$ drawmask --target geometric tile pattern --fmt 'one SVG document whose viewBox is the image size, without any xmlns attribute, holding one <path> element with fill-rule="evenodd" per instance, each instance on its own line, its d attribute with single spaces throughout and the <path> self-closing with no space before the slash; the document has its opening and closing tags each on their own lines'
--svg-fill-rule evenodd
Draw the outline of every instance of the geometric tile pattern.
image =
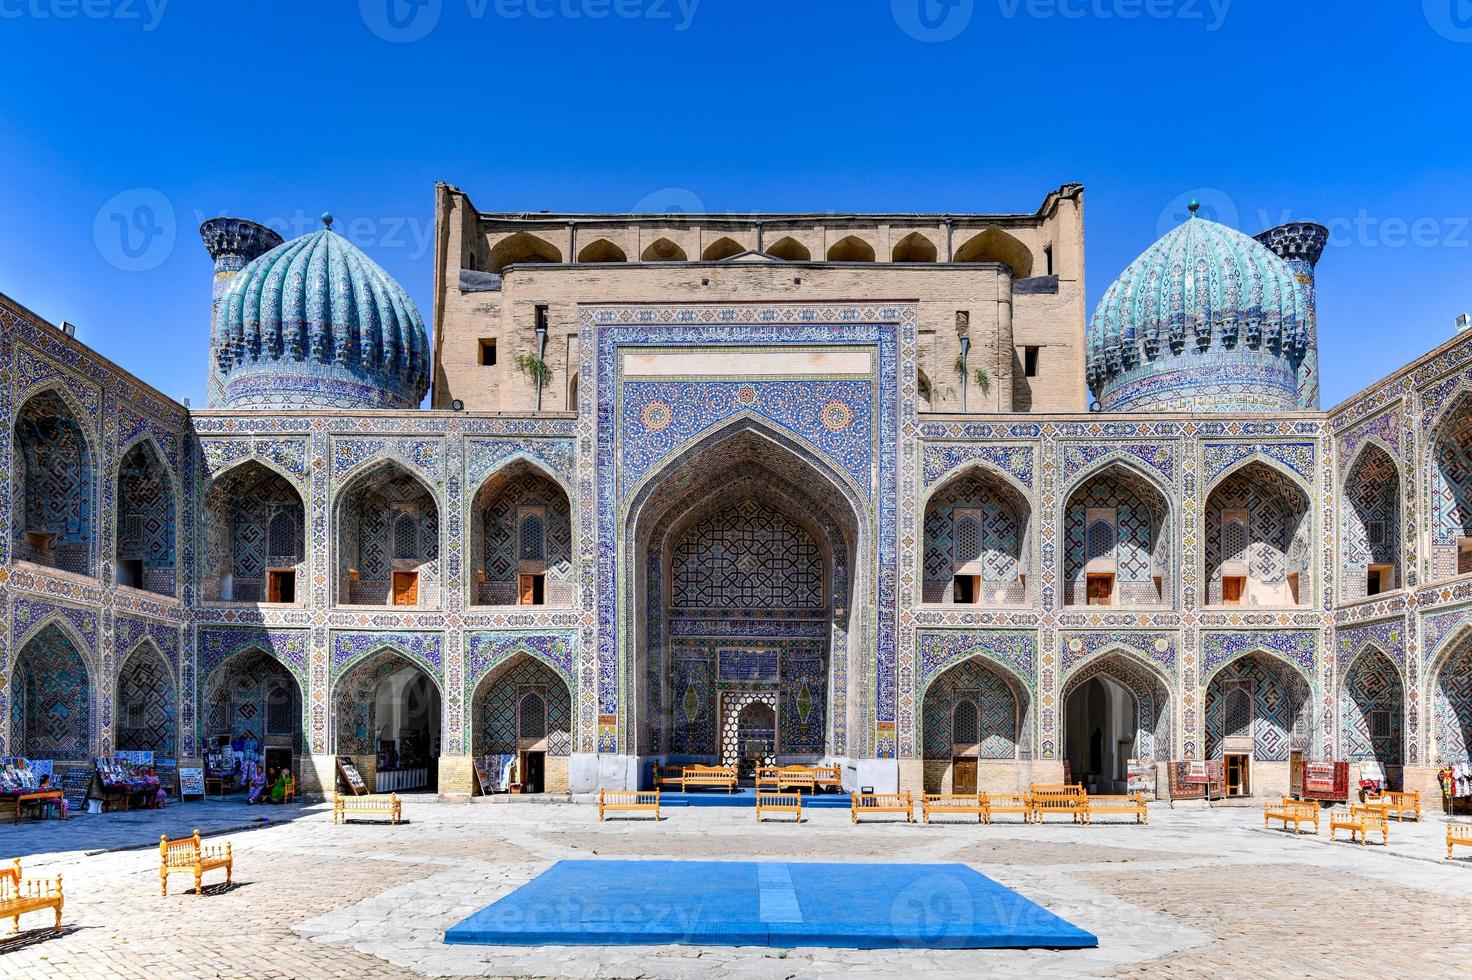
<svg viewBox="0 0 1472 980">
<path fill-rule="evenodd" d="M 1307 717 L 1314 709 L 1307 684 L 1296 672 L 1261 655 L 1253 654 L 1234 660 L 1213 677 L 1207 690 L 1204 710 L 1206 733 L 1206 759 L 1222 757 L 1224 737 L 1251 734 L 1254 759 L 1266 761 L 1288 761 L 1290 748 L 1306 748 Z"/>
<path fill-rule="evenodd" d="M 178 702 L 172 672 L 158 649 L 149 641 L 143 641 L 134 651 L 119 670 L 115 706 L 117 716 L 115 745 L 118 750 L 152 751 L 160 759 L 176 759 L 177 706 Z"/>
<path fill-rule="evenodd" d="M 977 725 L 975 731 L 979 757 L 985 759 L 1019 759 L 1019 702 L 1027 697 L 1003 673 L 980 660 L 972 659 L 954 666 L 931 684 L 925 695 L 922 737 L 926 759 L 951 760 L 955 743 L 953 728 L 957 705 L 964 700 L 974 706 Z"/>
<path fill-rule="evenodd" d="M 1460 404 L 1442 423 L 1436 434 L 1435 445 L 1435 463 L 1432 471 L 1435 517 L 1432 543 L 1439 546 L 1454 545 L 1458 537 L 1472 536 L 1472 396 L 1464 396 Z"/>
<path fill-rule="evenodd" d="M 1392 458 L 1376 444 L 1372 443 L 1365 447 L 1344 483 L 1342 493 L 1340 572 L 1344 601 L 1351 601 L 1364 596 L 1366 565 L 1377 564 L 1398 565 L 1400 531 L 1399 516 L 1400 484 L 1398 471 Z M 1382 583 L 1382 589 L 1389 589 L 1395 580 Z"/>
<path fill-rule="evenodd" d="M 1300 574 L 1299 596 L 1311 595 L 1308 582 L 1310 521 L 1311 513 L 1305 493 L 1284 476 L 1265 464 L 1253 461 L 1218 484 L 1208 498 L 1206 508 L 1206 534 L 1207 604 L 1221 603 L 1223 563 L 1243 562 L 1250 581 L 1267 585 L 1282 585 L 1290 573 Z M 1223 511 L 1245 511 L 1247 524 L 1223 524 Z"/>
<path fill-rule="evenodd" d="M 474 755 L 516 753 L 519 749 L 519 740 L 546 737 L 546 752 L 552 756 L 568 756 L 572 750 L 571 697 L 566 683 L 545 664 L 529 656 L 517 658 L 478 687 L 473 705 L 474 731 L 472 743 Z M 534 719 L 529 711 L 523 717 L 523 709 L 531 706 L 543 708 L 546 715 L 537 714 Z"/>
<path fill-rule="evenodd" d="M 20 725 L 14 732 L 16 754 L 50 760 L 85 759 L 89 754 L 89 676 L 82 658 L 65 632 L 57 625 L 49 624 L 34 636 L 20 652 L 10 685 L 13 708 L 12 723 Z"/>
<path fill-rule="evenodd" d="M 519 562 L 526 560 L 544 562 L 548 605 L 571 605 L 570 581 L 573 568 L 571 511 L 566 493 L 555 482 L 532 471 L 490 480 L 477 498 L 477 524 L 484 529 L 478 542 L 484 563 L 474 566 L 485 571 L 485 581 L 481 586 L 481 601 L 487 604 L 513 604 L 518 600 L 516 591 Z M 534 541 L 528 532 L 533 525 L 537 531 Z M 518 518 L 527 507 L 533 509 L 523 518 Z"/>
<path fill-rule="evenodd" d="M 1464 642 L 1460 650 L 1445 660 L 1433 683 L 1432 760 L 1433 764 L 1462 763 L 1472 762 L 1472 643 Z"/>
<path fill-rule="evenodd" d="M 1019 578 L 1022 543 L 1025 537 L 1028 508 L 1022 496 L 1007 484 L 984 470 L 972 469 L 963 472 L 932 494 L 927 505 L 925 517 L 924 578 L 925 602 L 950 602 L 955 564 L 962 562 L 979 562 L 983 580 L 993 591 L 997 585 L 1014 582 Z"/>
<path fill-rule="evenodd" d="M 1399 672 L 1387 657 L 1371 648 L 1359 656 L 1341 682 L 1340 719 L 1345 758 L 1354 761 L 1377 761 L 1385 766 L 1402 765 L 1403 690 Z"/>
<path fill-rule="evenodd" d="M 93 534 L 94 468 L 88 442 L 65 398 L 56 390 L 46 390 L 30 398 L 21 409 L 14 426 L 14 452 L 19 457 L 13 473 L 12 498 L 18 503 L 12 538 L 19 557 L 83 574 L 91 574 L 90 548 Z M 26 531 L 52 535 L 49 549 L 35 547 L 27 538 Z"/>
<path fill-rule="evenodd" d="M 1167 535 L 1162 532 L 1170 526 L 1166 501 L 1151 483 L 1120 466 L 1111 466 L 1106 472 L 1093 477 L 1073 492 L 1064 511 L 1066 604 L 1083 604 L 1085 600 L 1085 581 L 1088 562 L 1094 559 L 1113 559 L 1122 604 L 1132 605 L 1159 602 L 1153 594 L 1152 577 L 1169 565 Z M 1094 524 L 1086 524 L 1087 512 L 1096 509 L 1114 513 L 1113 523 L 1095 519 Z M 1130 587 L 1144 585 L 1146 589 Z"/>
<path fill-rule="evenodd" d="M 823 557 L 816 544 L 800 525 L 756 499 L 745 499 L 700 520 L 672 545 L 672 605 L 676 608 L 720 608 L 736 610 L 770 609 L 775 610 L 819 608 L 823 599 Z"/>
<path fill-rule="evenodd" d="M 133 559 L 142 562 L 144 577 L 136 586 L 174 595 L 175 541 L 175 497 L 171 480 L 152 442 L 144 438 L 125 454 L 119 467 L 117 499 L 117 547 L 119 560 Z"/>
</svg>

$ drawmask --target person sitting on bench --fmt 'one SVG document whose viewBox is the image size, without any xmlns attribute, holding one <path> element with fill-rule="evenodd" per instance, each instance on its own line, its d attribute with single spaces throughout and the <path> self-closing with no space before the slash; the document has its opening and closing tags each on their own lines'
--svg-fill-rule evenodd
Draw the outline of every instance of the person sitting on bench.
<svg viewBox="0 0 1472 980">
<path fill-rule="evenodd" d="M 261 802 L 266 789 L 266 778 L 262 767 L 250 763 L 250 770 L 247 782 L 249 789 L 248 804 L 253 804 Z"/>
</svg>

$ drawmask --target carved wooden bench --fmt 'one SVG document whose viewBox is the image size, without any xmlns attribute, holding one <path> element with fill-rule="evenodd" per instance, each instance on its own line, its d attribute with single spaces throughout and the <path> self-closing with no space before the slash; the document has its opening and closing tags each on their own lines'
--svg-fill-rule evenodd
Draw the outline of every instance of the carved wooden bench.
<svg viewBox="0 0 1472 980">
<path fill-rule="evenodd" d="M 13 922 L 11 932 L 18 933 L 21 914 L 52 908 L 55 913 L 54 933 L 60 933 L 64 899 L 61 874 L 53 879 L 27 879 L 23 877 L 20 858 L 15 858 L 10 868 L 0 868 L 0 918 L 11 918 Z"/>
<path fill-rule="evenodd" d="M 1031 822 L 1033 814 L 1032 804 L 1028 793 L 986 793 L 981 795 L 987 807 L 988 822 L 998 814 L 1017 814 L 1022 816 L 1024 823 Z"/>
<path fill-rule="evenodd" d="M 797 793 L 766 792 L 758 790 L 756 800 L 756 819 L 758 823 L 762 820 L 764 812 L 791 813 L 795 815 L 797 822 L 802 822 L 802 794 Z"/>
<path fill-rule="evenodd" d="M 780 791 L 787 787 L 800 791 L 805 789 L 811 792 L 817 787 L 818 779 L 815 770 L 805 766 L 788 766 L 786 767 L 761 767 L 757 773 L 756 786 L 758 790 L 769 788 L 774 791 Z"/>
<path fill-rule="evenodd" d="M 1403 820 L 1408 815 L 1420 822 L 1422 814 L 1420 791 L 1403 792 L 1399 791 L 1385 791 L 1379 794 L 1366 797 L 1366 804 L 1382 807 L 1399 821 Z"/>
<path fill-rule="evenodd" d="M 842 775 L 840 765 L 835 765 L 813 767 L 814 780 L 816 789 L 825 789 L 842 790 Z"/>
<path fill-rule="evenodd" d="M 1316 837 L 1320 829 L 1320 808 L 1317 803 L 1284 797 L 1280 800 L 1264 802 L 1264 828 L 1268 829 L 1272 820 L 1280 820 L 1284 831 L 1292 822 L 1296 834 L 1301 834 L 1303 823 L 1312 823 Z"/>
<path fill-rule="evenodd" d="M 1388 846 L 1388 820 L 1386 812 L 1382 808 L 1353 805 L 1348 812 L 1337 810 L 1330 813 L 1330 836 L 1333 841 L 1338 830 L 1342 829 L 1350 831 L 1351 843 L 1358 839 L 1362 847 L 1367 843 L 1368 834 L 1374 832 L 1382 834 L 1382 843 Z"/>
<path fill-rule="evenodd" d="M 909 790 L 900 793 L 890 794 L 852 794 L 851 799 L 851 823 L 858 824 L 860 814 L 883 813 L 903 813 L 907 823 L 913 823 L 913 799 Z"/>
<path fill-rule="evenodd" d="M 672 786 L 683 788 L 682 779 L 685 766 L 660 766 L 655 768 L 654 781 L 656 789 Z"/>
<path fill-rule="evenodd" d="M 1446 829 L 1447 860 L 1452 860 L 1454 846 L 1461 846 L 1472 847 L 1472 824 L 1448 823 Z"/>
<path fill-rule="evenodd" d="M 334 792 L 333 801 L 333 823 L 345 822 L 350 814 L 386 815 L 391 825 L 396 825 L 402 819 L 402 803 L 396 792 L 387 795 L 345 796 Z"/>
<path fill-rule="evenodd" d="M 737 772 L 735 766 L 715 766 L 693 765 L 683 767 L 681 779 L 682 792 L 692 786 L 725 786 L 729 792 L 734 792 L 737 785 Z"/>
<path fill-rule="evenodd" d="M 975 815 L 978 823 L 990 823 L 990 811 L 987 797 L 983 794 L 923 794 L 922 799 L 922 821 L 928 825 L 935 814 L 948 814 Z"/>
<path fill-rule="evenodd" d="M 1076 824 L 1082 822 L 1086 811 L 1086 795 L 1081 785 L 1035 784 L 1030 788 L 1029 797 L 1034 822 L 1042 823 L 1047 815 L 1067 813 Z"/>
<path fill-rule="evenodd" d="M 660 820 L 660 790 L 646 791 L 612 791 L 600 789 L 598 800 L 599 821 L 605 820 L 607 811 L 619 811 L 652 812 L 656 822 Z"/>
<path fill-rule="evenodd" d="M 1121 814 L 1134 816 L 1136 824 L 1148 824 L 1148 813 L 1145 793 L 1115 795 L 1105 794 L 1097 795 L 1081 794 L 1083 809 L 1083 823 L 1091 823 L 1095 814 Z"/>
<path fill-rule="evenodd" d="M 191 837 L 169 840 L 165 834 L 160 837 L 160 873 L 162 894 L 167 897 L 168 876 L 172 874 L 188 873 L 193 875 L 196 895 L 202 895 L 202 875 L 207 871 L 222 868 L 226 871 L 226 886 L 231 885 L 233 872 L 233 856 L 231 844 L 204 846 L 201 842 L 200 832 L 197 828 Z"/>
</svg>

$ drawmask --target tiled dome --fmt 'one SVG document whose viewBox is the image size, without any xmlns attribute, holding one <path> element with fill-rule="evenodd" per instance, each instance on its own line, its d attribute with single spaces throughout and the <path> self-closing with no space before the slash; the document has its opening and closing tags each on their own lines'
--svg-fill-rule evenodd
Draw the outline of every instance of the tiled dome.
<svg viewBox="0 0 1472 980">
<path fill-rule="evenodd" d="M 212 335 L 213 354 L 224 384 L 223 408 L 278 408 L 393 409 L 418 407 L 428 387 L 430 356 L 426 330 L 416 307 L 401 286 L 354 245 L 330 230 L 331 216 L 324 216 L 325 228 L 277 246 L 249 263 L 229 284 L 218 305 Z"/>
<path fill-rule="evenodd" d="M 1294 411 L 1300 407 L 1298 370 L 1305 354 L 1311 320 L 1309 296 L 1289 264 L 1257 241 L 1233 229 L 1197 216 L 1193 216 L 1150 247 L 1107 289 L 1088 328 L 1087 379 L 1104 411 L 1219 411 L 1264 412 Z"/>
</svg>

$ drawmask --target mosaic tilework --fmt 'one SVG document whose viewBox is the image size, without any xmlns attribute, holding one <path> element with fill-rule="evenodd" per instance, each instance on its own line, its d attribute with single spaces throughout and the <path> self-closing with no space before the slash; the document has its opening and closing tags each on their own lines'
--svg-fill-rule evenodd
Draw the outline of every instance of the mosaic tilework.
<svg viewBox="0 0 1472 980">
<path fill-rule="evenodd" d="M 1340 559 L 1341 591 L 1343 601 L 1352 601 L 1364 597 L 1366 569 L 1369 564 L 1399 566 L 1400 516 L 1401 495 L 1399 472 L 1392 458 L 1376 444 L 1369 444 L 1364 450 L 1345 481 L 1342 490 Z M 1381 583 L 1385 589 L 1399 584 L 1398 580 Z"/>
<path fill-rule="evenodd" d="M 1318 634 L 1314 631 L 1299 631 L 1210 631 L 1201 633 L 1201 671 L 1203 678 L 1209 678 L 1231 662 L 1259 649 L 1275 654 L 1297 667 L 1306 679 L 1316 677 Z"/>
<path fill-rule="evenodd" d="M 553 757 L 571 755 L 573 745 L 570 691 L 564 679 L 546 664 L 534 658 L 525 657 L 516 660 L 478 687 L 473 703 L 474 733 L 471 743 L 473 755 L 517 753 L 523 740 L 546 740 L 546 752 Z M 535 708 L 541 708 L 541 713 L 533 717 Z"/>
<path fill-rule="evenodd" d="M 138 441 L 124 456 L 119 466 L 117 481 L 117 557 L 120 562 L 129 559 L 140 562 L 143 578 L 134 585 L 171 596 L 175 593 L 176 541 L 176 496 L 172 481 L 152 440 Z"/>
<path fill-rule="evenodd" d="M 926 602 L 953 602 L 953 576 L 962 568 L 978 568 L 982 577 L 984 594 L 991 594 L 1001 587 L 1009 602 L 1021 603 L 1026 600 L 1021 587 L 1008 588 L 1009 583 L 1019 583 L 1022 567 L 1022 550 L 1027 541 L 1029 509 L 1026 501 L 1013 487 L 978 469 L 964 472 L 934 491 L 927 504 L 924 523 L 923 598 Z"/>
<path fill-rule="evenodd" d="M 476 497 L 471 527 L 477 538 L 472 547 L 472 565 L 476 572 L 485 571 L 484 582 L 478 582 L 477 602 L 484 604 L 514 604 L 517 600 L 518 572 L 538 569 L 545 575 L 547 604 L 561 606 L 572 605 L 573 543 L 570 501 L 560 485 L 532 471 L 507 471 L 483 487 Z"/>
<path fill-rule="evenodd" d="M 1281 464 L 1304 481 L 1311 483 L 1315 472 L 1316 446 L 1313 442 L 1221 443 L 1211 442 L 1204 445 L 1202 483 L 1209 485 L 1223 473 L 1237 466 L 1243 461 L 1254 457 L 1274 461 Z"/>
<path fill-rule="evenodd" d="M 1306 734 L 1313 701 L 1305 680 L 1289 668 L 1260 655 L 1251 655 L 1233 660 L 1215 675 L 1208 686 L 1203 710 L 1206 730 L 1206 758 L 1221 758 L 1226 738 L 1251 735 L 1254 760 L 1287 761 L 1292 747 L 1308 749 Z"/>
<path fill-rule="evenodd" d="M 1117 466 L 1090 478 L 1070 495 L 1064 513 L 1064 604 L 1081 605 L 1085 602 L 1085 576 L 1090 562 L 1099 559 L 1112 562 L 1122 605 L 1158 604 L 1162 598 L 1153 587 L 1153 577 L 1169 566 L 1169 511 L 1167 502 L 1152 484 Z M 1113 520 L 1096 516 L 1091 522 L 1087 515 L 1096 509 L 1112 514 Z"/>
<path fill-rule="evenodd" d="M 1250 584 L 1244 602 L 1252 598 L 1251 585 L 1284 586 L 1288 575 L 1298 573 L 1300 602 L 1311 596 L 1311 521 L 1313 514 L 1306 493 L 1276 470 L 1253 462 L 1229 475 L 1212 490 L 1205 507 L 1205 556 L 1207 579 L 1206 603 L 1215 604 L 1222 602 L 1222 566 L 1228 562 L 1244 567 Z M 1246 522 L 1224 522 L 1224 511 L 1245 512 Z M 1284 601 L 1275 604 L 1290 604 L 1287 592 L 1280 589 Z"/>
<path fill-rule="evenodd" d="M 1060 670 L 1065 676 L 1082 664 L 1112 649 L 1123 650 L 1149 663 L 1155 664 L 1169 677 L 1176 675 L 1178 638 L 1175 633 L 1124 633 L 1111 630 L 1103 631 L 1064 632 L 1059 634 L 1061 647 Z"/>
<path fill-rule="evenodd" d="M 1463 642 L 1444 662 L 1432 682 L 1431 764 L 1439 764 L 1472 762 L 1472 644 Z"/>
<path fill-rule="evenodd" d="M 774 609 L 812 609 L 822 605 L 824 561 L 816 543 L 800 525 L 756 499 L 748 498 L 698 520 L 672 547 L 671 588 L 670 604 L 674 608 Z"/>
<path fill-rule="evenodd" d="M 922 692 L 942 672 L 954 665 L 975 656 L 993 660 L 1007 667 L 1030 689 L 1036 681 L 1037 636 L 1026 631 L 926 631 L 919 633 L 920 650 L 918 687 Z"/>
<path fill-rule="evenodd" d="M 443 674 L 442 633 L 375 632 L 332 631 L 332 675 L 337 675 L 351 667 L 354 663 L 381 650 L 387 649 L 393 651 L 424 668 L 433 677 L 437 678 Z"/>
<path fill-rule="evenodd" d="M 156 758 L 177 758 L 178 701 L 173 674 L 168 663 L 150 640 L 140 643 L 123 662 L 118 672 L 116 706 L 116 749 L 121 750 L 153 751 Z"/>
<path fill-rule="evenodd" d="M 19 651 L 10 686 L 11 691 L 13 738 L 18 755 L 53 760 L 84 759 L 89 756 L 91 729 L 89 717 L 91 701 L 89 673 L 73 642 L 59 626 L 51 624 L 44 627 Z"/>
<path fill-rule="evenodd" d="M 944 444 L 926 443 L 920 448 L 923 456 L 922 472 L 925 486 L 929 487 L 958 470 L 972 463 L 995 469 L 1011 476 L 1023 489 L 1032 489 L 1035 477 L 1035 448 L 1029 445 L 963 444 Z"/>
<path fill-rule="evenodd" d="M 1464 399 L 1459 407 L 1443 421 L 1437 431 L 1434 446 L 1434 465 L 1432 469 L 1434 513 L 1432 544 L 1441 546 L 1454 545 L 1459 537 L 1472 535 L 1472 399 Z"/>
<path fill-rule="evenodd" d="M 265 653 L 253 649 L 221 665 L 222 669 L 201 674 L 205 678 L 201 692 L 201 736 L 208 737 L 222 735 L 289 746 L 298 751 L 304 748 L 302 691 L 295 677 L 281 662 Z"/>
<path fill-rule="evenodd" d="M 339 754 L 375 754 L 378 750 L 378 738 L 382 733 L 378 718 L 381 685 L 393 676 L 407 669 L 417 669 L 412 681 L 404 687 L 399 707 L 410 718 L 438 707 L 436 672 L 425 674 L 422 664 L 409 659 L 396 649 L 383 648 L 356 661 L 334 681 L 334 707 L 336 719 L 335 752 Z M 426 679 L 434 692 L 427 703 L 417 697 Z M 437 727 L 439 718 L 431 718 L 431 728 Z M 398 737 L 398 732 L 389 732 L 390 737 Z"/>
<path fill-rule="evenodd" d="M 1143 760 L 1165 760 L 1173 757 L 1170 720 L 1172 695 L 1168 687 L 1152 672 L 1129 657 L 1116 653 L 1108 653 L 1085 664 L 1066 680 L 1060 699 L 1066 720 L 1068 701 L 1094 679 L 1109 679 L 1123 686 L 1133 696 L 1135 711 L 1135 739 L 1132 757 Z M 1068 737 L 1066 727 L 1060 733 L 1060 739 Z"/>
<path fill-rule="evenodd" d="M 1372 760 L 1386 766 L 1401 765 L 1403 758 L 1404 693 L 1400 674 L 1393 663 L 1382 654 L 1370 649 L 1359 656 L 1341 680 L 1339 719 L 1343 757 L 1352 760 Z"/>
<path fill-rule="evenodd" d="M 12 492 L 22 518 L 14 523 L 13 547 L 20 558 L 82 574 L 92 574 L 96 469 L 92 450 L 66 399 L 55 389 L 38 392 L 23 405 L 14 425 L 14 445 L 19 464 L 14 469 Z M 50 539 L 43 546 L 31 543 L 37 534 Z"/>
<path fill-rule="evenodd" d="M 1011 680 L 982 661 L 966 660 L 942 675 L 926 691 L 923 702 L 922 738 L 925 759 L 950 760 L 958 745 L 954 726 L 958 704 L 965 702 L 974 709 L 975 727 L 963 733 L 968 737 L 975 735 L 975 752 L 982 759 L 1011 759 L 1020 757 L 1019 749 L 1022 738 L 1020 704 L 1026 697 Z"/>
</svg>

